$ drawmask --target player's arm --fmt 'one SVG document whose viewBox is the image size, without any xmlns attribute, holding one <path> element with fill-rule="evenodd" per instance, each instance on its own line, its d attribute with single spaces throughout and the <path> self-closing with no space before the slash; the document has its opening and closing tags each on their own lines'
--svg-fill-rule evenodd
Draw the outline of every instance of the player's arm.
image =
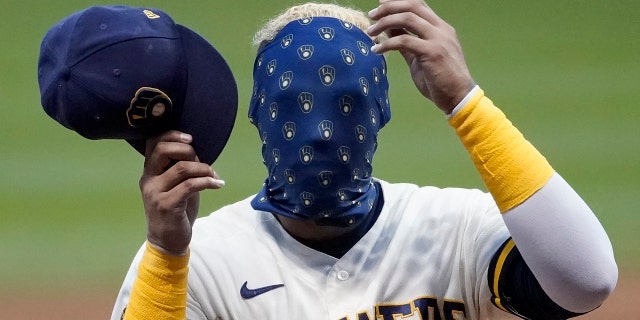
<svg viewBox="0 0 640 320">
<path fill-rule="evenodd" d="M 617 268 L 608 236 L 591 210 L 581 198 L 561 176 L 557 174 L 546 160 L 523 136 L 497 107 L 476 86 L 452 112 L 449 122 L 455 129 L 502 213 L 505 223 L 518 247 L 509 251 L 504 249 L 497 252 L 495 259 L 502 261 L 495 270 L 490 270 L 490 284 L 496 305 L 504 309 L 530 318 L 561 319 L 590 311 L 599 306 L 614 288 L 617 278 Z"/>
<path fill-rule="evenodd" d="M 189 144 L 191 140 L 191 136 L 175 131 L 171 131 L 147 141 L 144 170 L 140 182 L 147 223 L 147 245 L 138 269 L 137 277 L 134 282 L 129 302 L 123 315 L 124 319 L 186 319 L 188 261 L 189 257 L 188 247 L 191 239 L 192 227 L 197 215 L 199 200 L 198 192 L 207 189 L 216 189 L 222 187 L 223 183 L 208 165 L 197 161 L 194 150 Z"/>
<path fill-rule="evenodd" d="M 372 37 L 384 32 L 390 35 L 389 39 L 375 46 L 373 50 L 378 53 L 397 49 L 406 60 L 417 89 L 450 117 L 449 122 L 455 129 L 501 211 L 508 228 L 518 246 L 519 251 L 544 291 L 554 303 L 571 312 L 586 312 L 598 306 L 613 289 L 617 276 L 617 269 L 607 235 L 589 208 L 565 181 L 553 169 L 546 160 L 505 117 L 475 84 L 469 73 L 454 29 L 439 17 L 421 0 L 380 0 L 380 6 L 370 12 L 370 17 L 377 21 L 368 31 Z M 461 100 L 460 107 L 454 110 Z"/>
</svg>

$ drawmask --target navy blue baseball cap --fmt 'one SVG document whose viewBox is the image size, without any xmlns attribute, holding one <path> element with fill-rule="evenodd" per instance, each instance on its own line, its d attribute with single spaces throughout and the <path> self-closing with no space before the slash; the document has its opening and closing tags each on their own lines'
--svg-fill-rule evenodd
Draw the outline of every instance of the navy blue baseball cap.
<svg viewBox="0 0 640 320">
<path fill-rule="evenodd" d="M 194 136 L 192 144 L 200 161 L 211 164 L 215 161 L 228 141 L 237 113 L 238 95 L 235 79 L 227 63 L 218 51 L 205 39 L 185 26 L 176 24 L 171 17 L 161 10 L 123 6 L 94 6 L 72 14 L 53 26 L 46 34 L 41 45 L 38 66 L 38 77 L 42 105 L 47 114 L 64 126 L 89 139 L 124 139 L 141 153 L 145 153 L 146 139 L 168 130 L 178 130 Z"/>
</svg>

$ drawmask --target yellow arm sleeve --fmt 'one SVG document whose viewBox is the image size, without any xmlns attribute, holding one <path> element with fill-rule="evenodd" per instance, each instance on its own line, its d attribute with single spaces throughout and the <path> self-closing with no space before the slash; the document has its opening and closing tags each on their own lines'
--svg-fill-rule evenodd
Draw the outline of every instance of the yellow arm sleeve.
<svg viewBox="0 0 640 320">
<path fill-rule="evenodd" d="M 555 171 L 533 145 L 528 142 L 518 130 L 481 90 L 477 91 L 463 108 L 449 119 L 449 123 L 455 130 L 471 157 L 485 184 L 492 195 L 502 213 L 507 211 L 519 205 L 545 185 Z"/>
<path fill-rule="evenodd" d="M 165 255 L 147 243 L 138 271 L 138 276 L 134 283 L 129 303 L 122 318 L 126 320 L 159 319 L 186 319 L 186 298 L 189 254 L 177 257 Z"/>
</svg>

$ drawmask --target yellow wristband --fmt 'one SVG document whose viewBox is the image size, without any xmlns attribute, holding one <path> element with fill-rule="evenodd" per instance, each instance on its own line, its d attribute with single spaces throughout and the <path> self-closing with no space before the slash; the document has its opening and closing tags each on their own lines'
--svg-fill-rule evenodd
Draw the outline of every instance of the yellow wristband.
<svg viewBox="0 0 640 320">
<path fill-rule="evenodd" d="M 186 303 L 189 254 L 178 257 L 165 255 L 147 243 L 144 254 L 138 269 L 138 276 L 134 283 L 130 299 L 123 318 L 127 320 L 156 319 L 186 319 Z"/>
<path fill-rule="evenodd" d="M 489 191 L 492 195 L 502 213 L 515 207 L 526 200 L 544 185 L 552 175 L 554 170 L 543 156 L 523 136 L 497 107 L 484 94 L 483 90 L 478 90 L 462 109 L 449 119 L 449 124 L 454 127 L 463 144 L 469 153 L 474 163 Z"/>
</svg>

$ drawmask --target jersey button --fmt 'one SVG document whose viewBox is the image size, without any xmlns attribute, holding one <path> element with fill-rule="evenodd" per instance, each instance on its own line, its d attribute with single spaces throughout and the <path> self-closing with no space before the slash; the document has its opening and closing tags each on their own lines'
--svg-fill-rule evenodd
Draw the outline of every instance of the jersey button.
<svg viewBox="0 0 640 320">
<path fill-rule="evenodd" d="M 344 281 L 348 279 L 350 276 L 348 271 L 342 270 L 338 272 L 337 275 L 338 280 Z"/>
</svg>

